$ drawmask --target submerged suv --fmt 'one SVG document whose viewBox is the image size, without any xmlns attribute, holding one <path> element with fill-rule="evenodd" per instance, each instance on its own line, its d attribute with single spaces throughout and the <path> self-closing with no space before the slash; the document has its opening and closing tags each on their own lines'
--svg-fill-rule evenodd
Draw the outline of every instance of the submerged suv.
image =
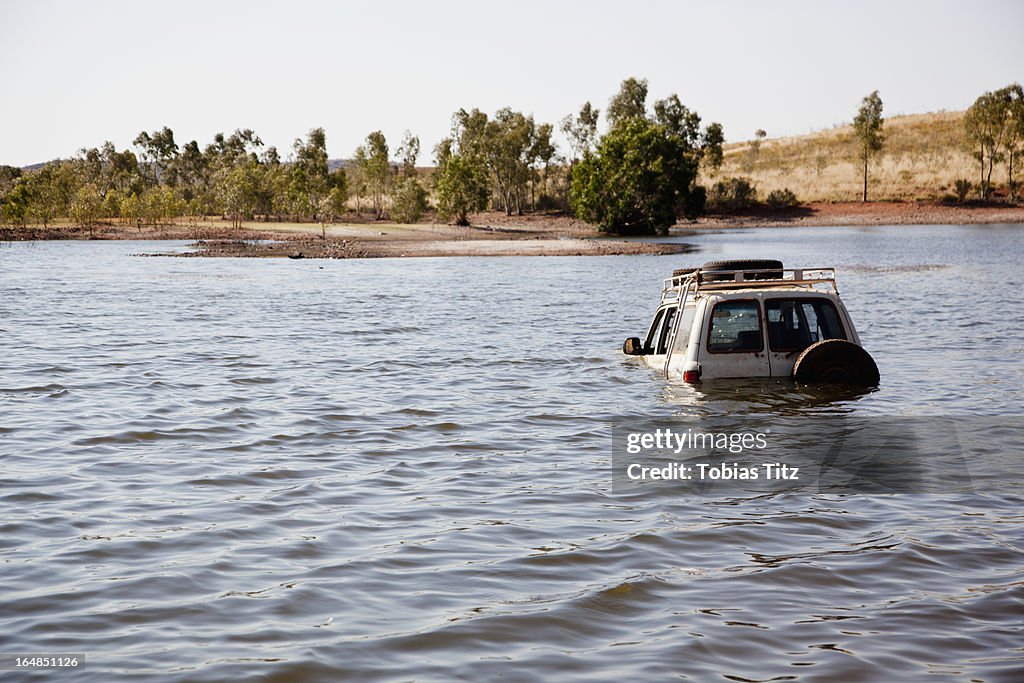
<svg viewBox="0 0 1024 683">
<path fill-rule="evenodd" d="M 784 269 L 781 261 L 773 260 L 711 261 L 699 268 L 677 270 L 665 282 L 660 303 L 645 338 L 627 338 L 623 348 L 625 354 L 640 356 L 653 368 L 663 371 L 668 379 L 687 382 L 724 378 L 785 377 L 806 383 L 838 383 L 874 386 L 880 381 L 875 361 L 860 345 L 860 339 L 838 292 L 833 268 Z"/>
</svg>

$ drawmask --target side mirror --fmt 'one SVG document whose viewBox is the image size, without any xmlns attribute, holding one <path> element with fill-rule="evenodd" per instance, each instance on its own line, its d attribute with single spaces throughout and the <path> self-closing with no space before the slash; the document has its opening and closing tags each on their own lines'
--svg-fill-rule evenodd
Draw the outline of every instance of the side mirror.
<svg viewBox="0 0 1024 683">
<path fill-rule="evenodd" d="M 639 338 L 635 337 L 631 337 L 626 339 L 623 345 L 623 352 L 627 355 L 643 355 L 644 352 L 642 344 Z"/>
</svg>

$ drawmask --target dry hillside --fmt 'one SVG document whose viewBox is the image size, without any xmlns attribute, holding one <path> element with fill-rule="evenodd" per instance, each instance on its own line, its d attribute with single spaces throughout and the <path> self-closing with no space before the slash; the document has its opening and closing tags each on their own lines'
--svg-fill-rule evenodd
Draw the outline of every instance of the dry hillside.
<svg viewBox="0 0 1024 683">
<path fill-rule="evenodd" d="M 724 165 L 714 177 L 701 179 L 704 184 L 713 183 L 722 177 L 739 176 L 751 178 L 762 201 L 773 189 L 790 188 L 802 202 L 860 200 L 862 178 L 851 126 L 845 126 L 801 136 L 763 140 L 759 147 L 749 141 L 726 145 Z M 953 182 L 963 177 L 977 184 L 979 165 L 965 145 L 962 121 L 964 112 L 941 112 L 888 118 L 884 122 L 885 147 L 871 162 L 869 174 L 869 199 L 880 200 L 937 199 L 953 192 Z M 1006 166 L 994 170 L 993 181 L 997 186 L 1006 186 Z"/>
</svg>

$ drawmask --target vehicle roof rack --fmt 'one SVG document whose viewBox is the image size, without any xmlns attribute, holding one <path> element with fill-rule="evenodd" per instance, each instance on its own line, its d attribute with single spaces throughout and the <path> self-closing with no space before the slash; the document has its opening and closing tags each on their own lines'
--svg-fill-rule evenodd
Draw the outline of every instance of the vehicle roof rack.
<svg viewBox="0 0 1024 683">
<path fill-rule="evenodd" d="M 835 279 L 835 269 L 831 267 L 823 268 L 801 268 L 797 269 L 779 268 L 737 270 L 707 270 L 695 269 L 677 274 L 665 279 L 662 295 L 662 303 L 679 298 L 685 291 L 695 295 L 702 292 L 727 291 L 746 289 L 766 289 L 782 287 L 813 290 L 824 289 L 838 294 L 838 289 Z"/>
</svg>

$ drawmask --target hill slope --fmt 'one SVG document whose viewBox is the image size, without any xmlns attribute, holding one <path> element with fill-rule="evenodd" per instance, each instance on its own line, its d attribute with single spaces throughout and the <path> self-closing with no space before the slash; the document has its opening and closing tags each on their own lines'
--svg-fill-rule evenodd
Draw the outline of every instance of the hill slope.
<svg viewBox="0 0 1024 683">
<path fill-rule="evenodd" d="M 762 200 L 773 190 L 788 187 L 803 201 L 851 201 L 860 199 L 862 178 L 852 126 L 847 125 L 801 136 L 763 140 L 758 150 L 750 141 L 725 145 L 725 162 L 715 177 L 701 179 L 705 185 L 722 177 L 741 176 L 752 179 Z M 872 159 L 869 172 L 869 200 L 900 200 L 935 199 L 952 192 L 954 181 L 961 177 L 977 183 L 979 166 L 965 145 L 962 120 L 965 112 L 941 112 L 886 118 L 884 124 L 886 140 L 883 151 Z M 998 185 L 1006 184 L 1006 168 L 996 168 L 992 181 Z"/>
</svg>

